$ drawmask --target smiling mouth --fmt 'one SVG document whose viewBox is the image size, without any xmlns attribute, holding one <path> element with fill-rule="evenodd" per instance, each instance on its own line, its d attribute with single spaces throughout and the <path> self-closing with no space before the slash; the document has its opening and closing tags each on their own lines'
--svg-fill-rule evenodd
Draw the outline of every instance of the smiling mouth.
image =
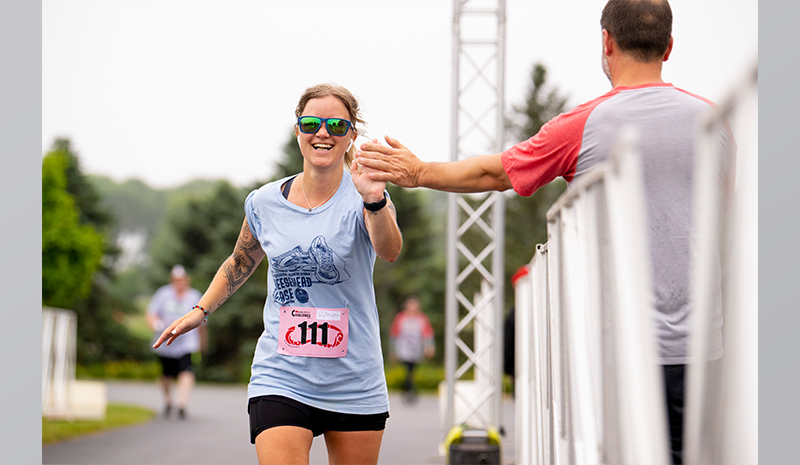
<svg viewBox="0 0 800 465">
<path fill-rule="evenodd" d="M 327 151 L 331 150 L 333 146 L 329 144 L 317 143 L 319 144 L 313 144 L 312 147 L 317 150 L 323 151 Z"/>
</svg>

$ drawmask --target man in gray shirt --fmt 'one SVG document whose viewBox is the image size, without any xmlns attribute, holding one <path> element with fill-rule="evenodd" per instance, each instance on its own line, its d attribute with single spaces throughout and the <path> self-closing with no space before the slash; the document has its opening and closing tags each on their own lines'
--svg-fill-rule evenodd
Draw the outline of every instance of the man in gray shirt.
<svg viewBox="0 0 800 465">
<path fill-rule="evenodd" d="M 176 340 L 170 345 L 163 345 L 153 351 L 158 355 L 162 365 L 162 376 L 160 380 L 164 395 L 165 402 L 164 415 L 169 416 L 172 410 L 172 379 L 177 383 L 177 411 L 179 419 L 185 419 L 188 400 L 195 382 L 195 376 L 191 358 L 192 353 L 199 352 L 205 344 L 206 326 L 202 325 L 198 331 L 193 331 Z M 157 290 L 147 307 L 146 317 L 157 338 L 166 327 L 192 309 L 199 301 L 201 295 L 199 291 L 190 287 L 190 279 L 182 265 L 175 265 L 170 272 L 170 284 L 165 285 Z"/>
<path fill-rule="evenodd" d="M 458 193 L 513 190 L 526 197 L 559 176 L 570 182 L 606 159 L 621 129 L 630 126 L 638 131 L 642 159 L 655 299 L 659 354 L 664 371 L 673 463 L 681 463 L 683 416 L 684 366 L 688 361 L 689 278 L 694 159 L 700 118 L 714 105 L 710 101 L 664 82 L 661 77 L 662 65 L 672 53 L 672 12 L 667 0 L 610 0 L 604 8 L 601 19 L 603 47 L 602 66 L 613 87 L 609 92 L 549 121 L 536 135 L 499 154 L 484 155 L 447 163 L 422 162 L 396 139 L 385 137 L 389 146 L 372 143 L 363 144 L 356 156 L 360 164 L 380 171 L 371 175 L 375 180 L 388 181 L 404 187 L 424 187 Z M 722 356 L 721 314 L 717 313 L 712 330 L 711 361 Z M 733 138 L 726 126 L 719 139 L 731 155 L 736 151 Z M 732 169 L 721 176 L 732 176 Z"/>
</svg>

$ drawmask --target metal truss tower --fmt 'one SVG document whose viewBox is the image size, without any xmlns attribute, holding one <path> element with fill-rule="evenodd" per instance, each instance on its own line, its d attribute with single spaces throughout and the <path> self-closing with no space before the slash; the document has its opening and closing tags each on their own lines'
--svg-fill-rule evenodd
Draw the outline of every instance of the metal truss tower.
<svg viewBox="0 0 800 465">
<path fill-rule="evenodd" d="M 501 192 L 487 194 L 449 194 L 448 205 L 447 276 L 445 362 L 447 382 L 447 405 L 445 421 L 447 428 L 464 424 L 480 429 L 500 428 L 502 400 L 502 346 L 504 267 L 505 199 Z M 502 152 L 504 134 L 505 0 L 454 0 L 451 162 L 481 154 Z"/>
</svg>

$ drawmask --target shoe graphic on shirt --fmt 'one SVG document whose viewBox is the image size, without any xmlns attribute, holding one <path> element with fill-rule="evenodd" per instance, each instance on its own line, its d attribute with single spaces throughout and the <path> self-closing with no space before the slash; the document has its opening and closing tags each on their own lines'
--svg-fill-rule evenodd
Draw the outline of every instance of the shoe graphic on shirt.
<svg viewBox="0 0 800 465">
<path fill-rule="evenodd" d="M 272 261 L 275 269 L 284 272 L 301 271 L 311 271 L 315 268 L 313 259 L 309 255 L 308 253 L 304 252 L 300 246 L 297 246 L 292 249 L 276 257 Z"/>
<path fill-rule="evenodd" d="M 324 283 L 333 283 L 337 281 L 339 277 L 339 273 L 334 263 L 332 250 L 328 246 L 323 236 L 320 235 L 314 238 L 309 248 L 309 253 L 316 264 L 316 274 L 319 280 Z"/>
<path fill-rule="evenodd" d="M 307 251 L 303 250 L 301 246 L 296 246 L 290 250 L 279 255 L 271 260 L 271 266 L 274 274 L 305 272 L 313 275 L 318 282 L 326 284 L 335 284 L 342 281 L 342 276 L 336 264 L 337 257 L 333 249 L 329 247 L 324 237 L 320 235 L 313 239 Z M 346 275 L 345 279 L 349 278 L 344 262 L 338 257 L 339 265 Z"/>
</svg>

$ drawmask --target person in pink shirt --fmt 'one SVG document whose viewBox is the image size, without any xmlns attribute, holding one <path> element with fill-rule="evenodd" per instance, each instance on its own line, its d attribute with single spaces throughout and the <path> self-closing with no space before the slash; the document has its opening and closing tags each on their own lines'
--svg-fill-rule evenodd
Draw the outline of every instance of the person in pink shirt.
<svg viewBox="0 0 800 465">
<path fill-rule="evenodd" d="M 411 296 L 404 301 L 402 309 L 395 317 L 390 328 L 391 356 L 392 360 L 399 360 L 406 366 L 407 374 L 403 387 L 406 400 L 412 403 L 416 398 L 416 392 L 413 379 L 413 373 L 416 366 L 423 357 L 431 358 L 435 354 L 434 333 L 428 317 L 421 309 L 419 298 Z"/>
</svg>

